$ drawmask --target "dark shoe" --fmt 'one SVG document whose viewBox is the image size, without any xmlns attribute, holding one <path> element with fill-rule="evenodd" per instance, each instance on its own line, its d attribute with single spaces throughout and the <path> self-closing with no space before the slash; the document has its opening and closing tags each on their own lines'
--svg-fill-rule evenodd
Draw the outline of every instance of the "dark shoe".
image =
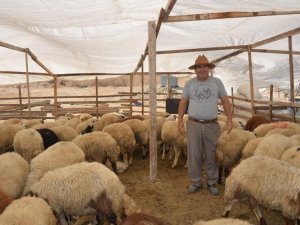
<svg viewBox="0 0 300 225">
<path fill-rule="evenodd" d="M 219 194 L 219 191 L 216 185 L 217 184 L 208 185 L 210 184 L 207 185 L 208 191 L 209 191 L 211 195 L 216 196 L 220 195 Z"/>
<path fill-rule="evenodd" d="M 192 193 L 199 192 L 201 189 L 201 184 L 200 186 L 192 185 L 191 185 L 188 190 L 188 193 Z"/>
</svg>

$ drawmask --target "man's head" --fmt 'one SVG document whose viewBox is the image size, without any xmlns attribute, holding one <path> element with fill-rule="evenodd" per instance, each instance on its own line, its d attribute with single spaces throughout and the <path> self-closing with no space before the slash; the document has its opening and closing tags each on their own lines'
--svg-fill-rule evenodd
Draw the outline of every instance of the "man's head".
<svg viewBox="0 0 300 225">
<path fill-rule="evenodd" d="M 199 55 L 195 61 L 195 64 L 189 67 L 189 69 L 194 69 L 196 74 L 198 78 L 198 79 L 202 80 L 206 80 L 207 79 L 209 75 L 209 71 L 215 67 L 215 65 L 214 64 L 209 62 L 205 55 Z"/>
</svg>

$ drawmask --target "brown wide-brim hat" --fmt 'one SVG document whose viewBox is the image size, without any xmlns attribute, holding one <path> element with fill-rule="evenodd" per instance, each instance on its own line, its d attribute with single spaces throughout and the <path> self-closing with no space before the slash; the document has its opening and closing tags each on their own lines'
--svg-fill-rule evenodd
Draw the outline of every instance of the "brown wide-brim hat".
<svg viewBox="0 0 300 225">
<path fill-rule="evenodd" d="M 215 64 L 209 62 L 209 61 L 205 55 L 199 55 L 195 61 L 195 64 L 189 67 L 189 69 L 194 70 L 196 66 L 202 65 L 206 65 L 207 66 L 211 69 L 215 68 Z"/>
</svg>

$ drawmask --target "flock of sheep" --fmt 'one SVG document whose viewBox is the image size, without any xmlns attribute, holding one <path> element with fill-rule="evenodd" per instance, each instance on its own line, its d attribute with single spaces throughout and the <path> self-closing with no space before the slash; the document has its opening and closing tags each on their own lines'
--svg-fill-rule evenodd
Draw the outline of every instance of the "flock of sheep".
<svg viewBox="0 0 300 225">
<path fill-rule="evenodd" d="M 108 113 L 97 119 L 87 114 L 69 114 L 52 122 L 42 122 L 38 120 L 29 120 L 11 119 L 4 121 L 0 124 L 0 225 L 21 224 L 53 225 L 57 224 L 85 224 L 88 217 L 89 223 L 103 224 L 142 225 L 146 224 L 157 225 L 169 225 L 169 223 L 153 216 L 141 213 L 132 198 L 126 194 L 125 187 L 119 179 L 117 174 L 125 171 L 133 163 L 133 156 L 134 152 L 141 157 L 146 157 L 149 150 L 150 119 L 143 116 L 134 116 L 127 118 L 117 113 Z M 272 123 L 261 117 L 257 116 L 252 118 L 246 123 L 246 131 L 238 121 L 234 119 L 234 129 L 227 134 L 225 123 L 227 117 L 219 116 L 220 134 L 216 154 L 220 169 L 219 183 L 223 182 L 222 171 L 226 175 L 224 197 L 226 206 L 222 217 L 228 217 L 232 206 L 240 199 L 245 197 L 249 198 L 254 213 L 261 225 L 266 223 L 259 209 L 259 205 L 279 211 L 283 216 L 287 225 L 294 224 L 300 215 L 300 127 L 296 123 L 283 122 Z M 168 156 L 173 161 L 172 168 L 177 166 L 179 157 L 183 156 L 187 157 L 187 136 L 178 132 L 176 117 L 172 115 L 161 115 L 156 118 L 157 126 L 157 140 L 158 146 L 162 153 L 162 160 Z M 210 221 L 197 221 L 192 225 L 208 225 L 227 224 L 246 225 L 250 223 L 236 219 L 223 218 Z"/>
</svg>

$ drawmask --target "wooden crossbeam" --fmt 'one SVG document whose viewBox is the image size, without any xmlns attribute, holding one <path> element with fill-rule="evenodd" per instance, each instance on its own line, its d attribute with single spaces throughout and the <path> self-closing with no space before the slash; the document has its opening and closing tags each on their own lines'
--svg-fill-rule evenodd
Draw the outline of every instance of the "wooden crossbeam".
<svg viewBox="0 0 300 225">
<path fill-rule="evenodd" d="M 0 46 L 13 50 L 23 52 L 25 52 L 25 49 L 23 48 L 21 48 L 17 46 L 13 45 L 0 41 Z"/>
<path fill-rule="evenodd" d="M 236 18 L 251 17 L 266 16 L 285 15 L 300 14 L 300 13 L 299 9 L 295 11 L 269 11 L 249 12 L 230 12 L 210 13 L 187 15 L 169 16 L 167 20 L 164 22 L 182 22 L 189 21 L 208 20 L 217 19 Z"/>
</svg>

